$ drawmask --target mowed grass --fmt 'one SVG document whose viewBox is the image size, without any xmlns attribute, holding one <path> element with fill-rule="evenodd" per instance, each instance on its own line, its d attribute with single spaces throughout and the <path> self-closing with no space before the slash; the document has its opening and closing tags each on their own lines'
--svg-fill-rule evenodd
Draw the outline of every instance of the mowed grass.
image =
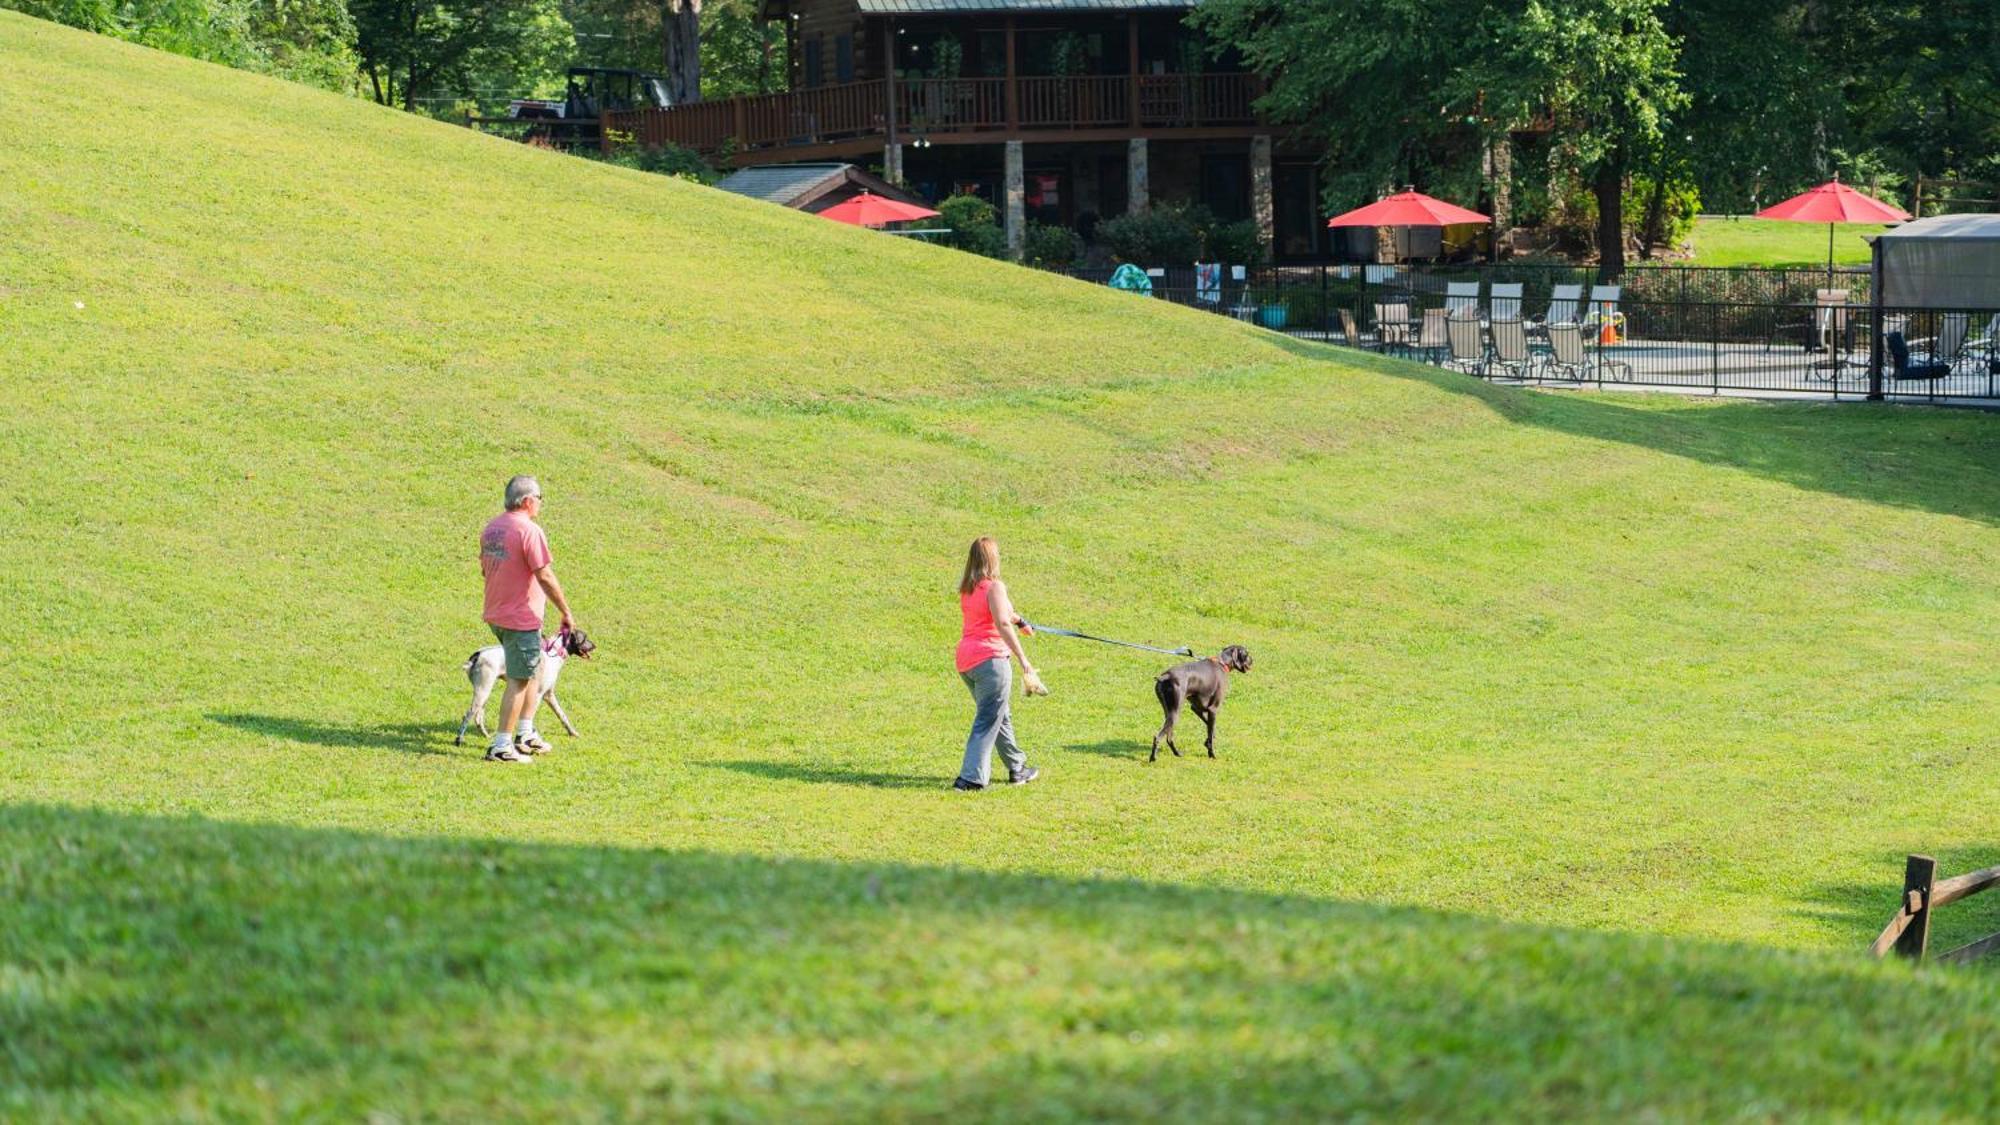
<svg viewBox="0 0 2000 1125">
<path fill-rule="evenodd" d="M 2000 985 L 1989 970 L 1911 972 L 1861 954 L 1894 905 L 1905 852 L 1936 853 L 1949 873 L 1995 861 L 2000 430 L 1987 414 L 1525 392 L 1287 341 L 1234 323 L 545 152 L 0 14 L 0 101 L 89 88 L 120 108 L 59 130 L 42 115 L 0 115 L 0 312 L 9 408 L 0 417 L 5 592 L 18 615 L 0 790 L 0 1113 L 48 1118 L 885 1119 L 1991 1116 Z M 950 666 L 957 562 L 978 532 L 1000 535 L 1015 597 L 1031 617 L 1159 643 L 1252 649 L 1222 718 L 1221 757 L 1143 762 L 1159 658 L 1048 638 L 1030 642 L 1055 694 L 1016 709 L 1043 782 L 971 796 L 949 793 L 969 707 Z M 559 567 L 601 655 L 563 680 L 583 735 L 532 768 L 492 768 L 450 740 L 467 691 L 457 664 L 482 642 L 473 538 L 509 472 L 540 473 Z M 1945 910 L 1940 946 L 2000 929 L 2000 899 Z"/>
<path fill-rule="evenodd" d="M 1698 217 L 1691 238 L 1694 254 L 1690 264 L 1697 266 L 1795 268 L 1824 267 L 1828 260 L 1829 244 L 1827 224 L 1730 217 Z M 1834 224 L 1832 247 L 1833 262 L 1840 266 L 1867 265 L 1871 260 L 1872 248 L 1867 240 L 1889 229 L 1881 224 Z"/>
</svg>

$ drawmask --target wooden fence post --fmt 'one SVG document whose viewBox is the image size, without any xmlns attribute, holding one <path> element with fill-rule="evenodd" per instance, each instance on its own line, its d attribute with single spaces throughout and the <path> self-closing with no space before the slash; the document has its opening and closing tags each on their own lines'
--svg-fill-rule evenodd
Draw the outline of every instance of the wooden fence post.
<svg viewBox="0 0 2000 1125">
<path fill-rule="evenodd" d="M 1897 940 L 1893 950 L 1898 956 L 1920 963 L 1925 955 L 1937 864 L 1934 858 L 1921 855 L 1907 856 L 1903 900 L 1911 908 L 1911 921 Z"/>
</svg>

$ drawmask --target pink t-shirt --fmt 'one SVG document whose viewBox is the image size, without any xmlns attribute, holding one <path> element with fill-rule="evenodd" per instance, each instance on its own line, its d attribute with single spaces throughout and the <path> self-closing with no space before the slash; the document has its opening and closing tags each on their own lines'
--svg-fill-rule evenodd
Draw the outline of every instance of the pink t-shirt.
<svg viewBox="0 0 2000 1125">
<path fill-rule="evenodd" d="M 1010 652 L 994 621 L 988 599 L 992 578 L 979 582 L 972 592 L 961 595 L 962 635 L 956 650 L 956 668 L 961 674 L 990 659 L 1010 657 Z"/>
<path fill-rule="evenodd" d="M 494 518 L 483 529 L 480 538 L 480 562 L 485 581 L 484 621 L 511 630 L 540 630 L 546 597 L 534 574 L 553 559 L 543 530 L 522 511 L 509 511 Z"/>
</svg>

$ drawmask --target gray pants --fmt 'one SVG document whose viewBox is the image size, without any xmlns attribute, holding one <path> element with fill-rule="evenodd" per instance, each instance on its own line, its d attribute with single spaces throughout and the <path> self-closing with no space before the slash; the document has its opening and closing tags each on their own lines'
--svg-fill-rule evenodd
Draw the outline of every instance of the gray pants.
<svg viewBox="0 0 2000 1125">
<path fill-rule="evenodd" d="M 1011 722 L 1010 702 L 1012 667 L 1009 658 L 999 657 L 982 662 L 961 675 L 973 695 L 976 711 L 959 777 L 970 783 L 988 785 L 991 779 L 991 757 L 996 744 L 1010 775 L 1018 774 L 1026 765 L 1025 754 L 1016 743 Z"/>
</svg>

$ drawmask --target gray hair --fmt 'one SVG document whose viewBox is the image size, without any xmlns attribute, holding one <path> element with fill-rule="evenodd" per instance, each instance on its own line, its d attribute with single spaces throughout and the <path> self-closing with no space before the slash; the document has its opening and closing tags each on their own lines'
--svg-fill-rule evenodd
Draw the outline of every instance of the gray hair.
<svg viewBox="0 0 2000 1125">
<path fill-rule="evenodd" d="M 529 499 L 539 497 L 541 492 L 537 479 L 530 475 L 522 474 L 510 478 L 505 489 L 505 508 L 510 511 L 520 508 Z"/>
</svg>

